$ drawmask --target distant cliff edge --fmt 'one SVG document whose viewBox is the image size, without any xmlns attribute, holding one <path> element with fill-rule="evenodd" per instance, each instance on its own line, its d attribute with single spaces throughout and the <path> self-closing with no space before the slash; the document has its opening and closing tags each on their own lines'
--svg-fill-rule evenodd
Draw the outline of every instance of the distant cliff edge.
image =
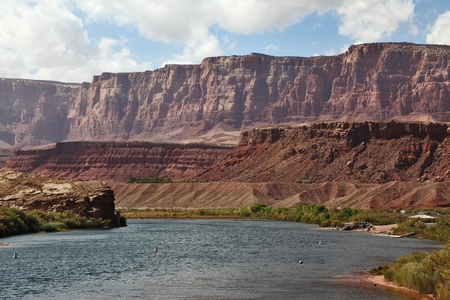
<svg viewBox="0 0 450 300">
<path fill-rule="evenodd" d="M 110 141 L 138 140 L 160 142 L 170 141 L 236 143 L 239 131 L 269 125 L 303 123 L 321 120 L 352 120 L 361 121 L 394 119 L 428 121 L 450 121 L 450 91 L 449 68 L 450 46 L 420 45 L 401 43 L 374 43 L 351 46 L 345 53 L 336 56 L 303 58 L 299 57 L 275 57 L 259 54 L 252 54 L 245 56 L 213 57 L 204 59 L 200 65 L 168 65 L 154 71 L 131 73 L 105 73 L 94 77 L 91 83 L 75 84 L 17 79 L 0 79 L 0 148 L 16 147 L 27 148 L 71 140 Z"/>
</svg>

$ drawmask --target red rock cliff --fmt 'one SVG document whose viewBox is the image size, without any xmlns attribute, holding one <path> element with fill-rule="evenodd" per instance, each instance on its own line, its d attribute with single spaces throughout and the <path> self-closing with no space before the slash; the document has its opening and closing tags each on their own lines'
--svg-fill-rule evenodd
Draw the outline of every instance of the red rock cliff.
<svg viewBox="0 0 450 300">
<path fill-rule="evenodd" d="M 242 133 L 239 147 L 228 154 L 226 158 L 212 168 L 200 174 L 199 178 L 216 181 L 266 182 L 301 182 L 305 180 L 316 182 L 348 181 L 352 182 L 381 183 L 391 181 L 450 181 L 450 143 L 448 123 L 434 123 L 389 121 L 387 122 L 335 122 L 315 123 L 308 125 L 256 129 Z"/>
<path fill-rule="evenodd" d="M 239 56 L 206 58 L 200 65 L 169 65 L 154 71 L 116 74 L 104 73 L 100 76 L 95 76 L 92 82 L 79 85 L 74 96 L 74 88 L 67 86 L 65 97 L 52 96 L 62 91 L 59 87 L 49 91 L 40 91 L 37 83 L 12 84 L 10 80 L 4 80 L 0 90 L 0 116 L 15 116 L 2 120 L 5 127 L 0 127 L 0 139 L 4 135 L 9 144 L 20 146 L 37 145 L 39 141 L 84 140 L 188 140 L 200 135 L 212 139 L 228 141 L 234 137 L 219 136 L 222 132 L 238 131 L 262 125 L 305 122 L 317 120 L 381 120 L 394 119 L 432 121 L 450 121 L 449 46 L 379 43 L 351 46 L 346 53 L 337 56 L 304 58 L 298 57 L 275 57 L 258 54 Z"/>
<path fill-rule="evenodd" d="M 200 144 L 158 144 L 146 142 L 67 142 L 56 144 L 55 149 L 16 151 L 13 157 L 4 165 L 3 170 L 12 170 L 27 173 L 37 173 L 52 176 L 51 177 L 120 182 L 125 182 L 131 177 L 151 177 L 157 175 L 161 177 L 171 177 L 175 179 L 181 179 L 192 176 L 210 167 L 225 156 L 232 148 L 228 147 Z"/>
<path fill-rule="evenodd" d="M 31 146 L 38 146 L 56 142 L 65 139 L 68 133 L 67 120 L 68 105 L 77 95 L 80 85 L 48 81 L 43 81 L 16 79 L 6 79 L 0 78 L 0 147 L 7 148 L 1 144 L 14 145 L 18 147 Z"/>
</svg>

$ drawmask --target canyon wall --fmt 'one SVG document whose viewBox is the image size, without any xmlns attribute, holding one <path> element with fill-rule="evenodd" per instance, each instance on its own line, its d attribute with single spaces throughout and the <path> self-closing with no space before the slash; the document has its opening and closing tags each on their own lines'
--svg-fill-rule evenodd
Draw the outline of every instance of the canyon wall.
<svg viewBox="0 0 450 300">
<path fill-rule="evenodd" d="M 261 128 L 242 133 L 239 147 L 229 153 L 222 161 L 199 175 L 197 179 L 213 181 L 263 182 L 348 182 L 385 183 L 389 181 L 427 182 L 432 181 L 450 181 L 450 123 L 405 122 L 395 121 L 382 121 L 380 122 L 321 122 L 304 125 Z"/>
<path fill-rule="evenodd" d="M 65 178 L 89 180 L 98 180 L 114 182 L 125 182 L 131 177 L 171 177 L 175 179 L 181 179 L 192 176 L 210 167 L 221 159 L 233 148 L 231 147 L 201 144 L 159 144 L 147 142 L 65 142 L 56 144 L 55 148 L 38 150 L 22 150 L 16 151 L 14 156 L 4 164 L 3 170 L 12 170 L 27 173 L 37 173 L 59 178 Z"/>
<path fill-rule="evenodd" d="M 205 58 L 200 65 L 168 65 L 154 71 L 131 73 L 105 73 L 94 77 L 92 82 L 79 85 L 24 80 L 0 79 L 0 139 L 6 144 L 21 147 L 28 147 L 68 140 L 111 140 L 182 141 L 237 142 L 237 136 L 230 133 L 264 125 L 301 123 L 319 120 L 383 120 L 392 119 L 434 121 L 450 121 L 449 46 L 382 43 L 351 46 L 344 54 L 326 57 L 275 57 L 259 54 L 239 56 Z"/>
<path fill-rule="evenodd" d="M 73 84 L 56 82 L 18 79 L 6 79 L 0 78 L 0 148 L 8 148 L 12 146 L 20 147 L 29 146 L 27 147 L 39 146 L 48 144 L 65 139 L 69 130 L 67 119 L 68 106 L 70 102 L 74 100 L 78 93 L 80 86 L 79 84 Z"/>
</svg>

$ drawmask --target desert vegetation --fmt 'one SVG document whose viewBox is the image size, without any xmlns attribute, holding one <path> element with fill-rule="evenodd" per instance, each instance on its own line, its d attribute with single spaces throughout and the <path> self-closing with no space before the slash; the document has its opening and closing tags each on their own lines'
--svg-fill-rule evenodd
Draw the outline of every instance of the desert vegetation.
<svg viewBox="0 0 450 300">
<path fill-rule="evenodd" d="M 172 183 L 173 181 L 171 177 L 163 177 L 154 176 L 150 177 L 130 177 L 127 182 L 128 183 Z"/>
<path fill-rule="evenodd" d="M 438 299 L 450 299 L 450 242 L 440 251 L 434 251 L 431 253 L 419 252 L 415 252 L 400 258 L 399 258 L 389 265 L 380 266 L 371 270 L 371 274 L 384 274 L 385 280 L 389 281 L 401 286 L 413 289 L 424 294 L 431 294 Z"/>
<path fill-rule="evenodd" d="M 109 221 L 92 218 L 88 219 L 69 211 L 60 213 L 52 212 L 46 212 L 41 210 L 25 211 L 19 209 L 0 206 L 0 238 L 13 235 L 38 232 L 41 231 L 50 232 L 70 229 L 91 228 L 99 228 L 111 225 Z"/>
</svg>

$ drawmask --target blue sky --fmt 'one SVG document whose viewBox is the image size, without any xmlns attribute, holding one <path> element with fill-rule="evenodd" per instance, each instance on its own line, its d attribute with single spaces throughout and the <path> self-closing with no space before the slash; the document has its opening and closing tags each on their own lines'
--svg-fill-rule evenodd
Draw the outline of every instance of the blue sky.
<svg viewBox="0 0 450 300">
<path fill-rule="evenodd" d="M 334 55 L 345 52 L 350 45 L 371 42 L 409 42 L 423 44 L 450 44 L 450 0 L 233 0 L 12 0 L 0 0 L 0 77 L 52 80 L 71 82 L 92 81 L 92 76 L 106 72 L 128 72 L 153 70 L 169 63 L 185 64 L 200 63 L 204 57 L 214 56 L 245 55 L 255 52 L 278 56 L 297 56 Z"/>
</svg>

